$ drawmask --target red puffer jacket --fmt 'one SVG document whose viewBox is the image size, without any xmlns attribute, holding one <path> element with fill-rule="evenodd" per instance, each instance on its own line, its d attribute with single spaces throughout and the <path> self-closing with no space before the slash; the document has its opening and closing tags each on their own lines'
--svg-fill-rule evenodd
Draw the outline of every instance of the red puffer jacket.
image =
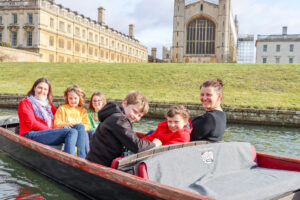
<svg viewBox="0 0 300 200">
<path fill-rule="evenodd" d="M 179 143 L 183 143 L 190 142 L 190 134 L 192 130 L 192 126 L 191 121 L 188 121 L 189 128 L 187 126 L 182 129 L 181 129 L 176 132 L 171 132 L 168 127 L 168 123 L 167 120 L 158 124 L 158 126 L 156 130 L 151 134 L 143 138 L 143 140 L 145 140 L 154 141 L 152 140 L 156 138 L 159 139 L 162 143 L 162 145 L 167 145 Z"/>
<path fill-rule="evenodd" d="M 46 122 L 36 117 L 34 113 L 33 108 L 30 101 L 24 98 L 20 101 L 18 108 L 19 124 L 19 134 L 22 135 L 23 135 L 28 132 L 33 131 L 38 131 L 45 130 L 49 129 Z M 51 110 L 54 116 L 57 109 L 56 108 L 52 103 L 51 105 Z"/>
</svg>

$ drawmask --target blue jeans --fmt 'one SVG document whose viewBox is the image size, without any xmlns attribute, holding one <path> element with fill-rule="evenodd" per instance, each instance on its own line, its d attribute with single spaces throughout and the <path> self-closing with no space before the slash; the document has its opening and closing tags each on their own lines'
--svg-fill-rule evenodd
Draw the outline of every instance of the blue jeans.
<svg viewBox="0 0 300 200">
<path fill-rule="evenodd" d="M 86 145 L 85 150 L 86 148 L 86 154 L 89 152 L 90 148 L 90 141 L 92 137 L 95 132 L 95 130 L 90 130 L 88 131 L 87 132 L 86 141 Z"/>
<path fill-rule="evenodd" d="M 75 155 L 75 147 L 77 140 L 78 136 L 78 132 L 76 130 L 72 129 L 63 128 L 61 129 L 51 129 L 40 131 L 32 131 L 28 132 L 24 135 L 25 137 L 43 144 L 50 145 L 57 145 L 63 143 L 65 143 L 64 150 L 65 152 L 70 154 Z"/>
<path fill-rule="evenodd" d="M 76 144 L 77 148 L 77 156 L 83 158 L 85 158 L 87 154 L 86 149 L 86 142 L 87 134 L 85 130 L 85 126 L 81 124 L 78 124 L 74 125 L 72 129 L 74 129 L 78 132 L 78 136 Z"/>
<path fill-rule="evenodd" d="M 77 153 L 78 157 L 85 158 L 86 156 L 85 144 L 86 140 L 85 136 L 86 134 L 85 130 L 84 125 L 78 124 L 73 127 L 74 128 L 51 129 L 40 131 L 32 131 L 28 132 L 24 135 L 25 137 L 41 143 L 43 144 L 50 145 L 57 145 L 65 142 L 64 150 L 67 154 L 68 153 L 72 155 L 75 155 L 75 146 L 77 146 Z"/>
</svg>

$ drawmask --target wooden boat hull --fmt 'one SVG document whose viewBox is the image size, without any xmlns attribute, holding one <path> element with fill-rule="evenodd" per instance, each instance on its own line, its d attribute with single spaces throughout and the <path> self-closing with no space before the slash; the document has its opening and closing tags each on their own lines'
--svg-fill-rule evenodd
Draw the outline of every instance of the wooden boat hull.
<svg viewBox="0 0 300 200">
<path fill-rule="evenodd" d="M 114 169 L 90 162 L 84 159 L 79 158 L 28 139 L 15 134 L 8 130 L 0 127 L 0 148 L 11 155 L 15 159 L 23 164 L 33 168 L 41 173 L 70 188 L 81 193 L 90 198 L 95 199 L 120 199 L 124 200 L 131 199 L 174 199 L 191 200 L 200 199 L 209 200 L 210 198 L 178 189 L 143 179 Z"/>
<path fill-rule="evenodd" d="M 120 199 L 124 200 L 135 199 L 156 199 L 191 200 L 200 199 L 207 200 L 212 199 L 205 196 L 199 195 L 151 181 L 119 171 L 114 169 L 90 162 L 86 160 L 63 152 L 20 136 L 6 129 L 0 127 L 0 149 L 8 153 L 13 158 L 25 165 L 30 167 L 58 182 L 92 199 Z M 297 159 L 261 153 L 256 153 L 257 163 L 259 167 L 283 170 L 300 171 L 300 159 Z M 284 200 L 291 199 L 291 200 L 300 199 L 300 191 L 284 194 L 276 199 L 280 199 Z M 16 124 L 14 121 L 9 124 L 7 122 L 4 127 L 13 129 Z M 136 133 L 142 138 L 143 133 Z"/>
</svg>

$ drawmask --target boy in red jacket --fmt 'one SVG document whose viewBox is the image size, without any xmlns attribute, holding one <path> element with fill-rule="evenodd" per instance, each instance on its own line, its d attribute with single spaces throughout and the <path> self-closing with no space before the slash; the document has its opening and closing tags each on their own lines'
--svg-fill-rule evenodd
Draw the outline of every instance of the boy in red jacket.
<svg viewBox="0 0 300 200">
<path fill-rule="evenodd" d="M 188 109 L 181 105 L 177 106 L 172 106 L 168 111 L 165 116 L 167 120 L 160 123 L 158 125 L 157 129 L 151 134 L 143 138 L 143 140 L 146 140 L 153 141 L 155 138 L 160 140 L 162 143 L 162 145 L 167 145 L 179 143 L 183 143 L 190 142 L 190 134 L 192 130 L 192 125 L 189 119 L 190 115 L 190 113 Z"/>
</svg>

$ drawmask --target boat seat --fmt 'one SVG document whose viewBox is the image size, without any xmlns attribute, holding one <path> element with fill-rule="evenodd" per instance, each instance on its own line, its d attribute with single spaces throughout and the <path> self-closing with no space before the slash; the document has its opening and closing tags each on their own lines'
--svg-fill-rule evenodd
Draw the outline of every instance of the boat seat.
<svg viewBox="0 0 300 200">
<path fill-rule="evenodd" d="M 122 156 L 117 158 L 116 158 L 112 161 L 111 168 L 117 169 L 118 164 L 118 160 L 122 159 L 124 156 Z"/>
<path fill-rule="evenodd" d="M 124 156 L 116 158 L 112 161 L 112 163 L 111 167 L 113 168 L 122 170 L 123 168 L 126 169 L 131 166 L 133 166 L 139 162 L 153 156 L 160 154 L 160 153 L 174 149 L 183 148 L 185 147 L 199 145 L 212 143 L 209 141 L 193 141 L 195 142 L 183 143 L 175 144 L 162 146 L 144 151 L 139 153 L 124 157 Z"/>
<path fill-rule="evenodd" d="M 204 145 L 194 146 L 178 149 L 171 150 L 149 158 L 137 164 L 134 168 L 134 174 L 146 179 L 206 196 L 217 199 L 227 200 L 250 199 L 275 199 L 283 194 L 291 193 L 300 189 L 300 172 L 271 169 L 260 167 L 256 164 L 257 158 L 255 148 L 248 143 L 234 142 L 215 143 Z"/>
</svg>

